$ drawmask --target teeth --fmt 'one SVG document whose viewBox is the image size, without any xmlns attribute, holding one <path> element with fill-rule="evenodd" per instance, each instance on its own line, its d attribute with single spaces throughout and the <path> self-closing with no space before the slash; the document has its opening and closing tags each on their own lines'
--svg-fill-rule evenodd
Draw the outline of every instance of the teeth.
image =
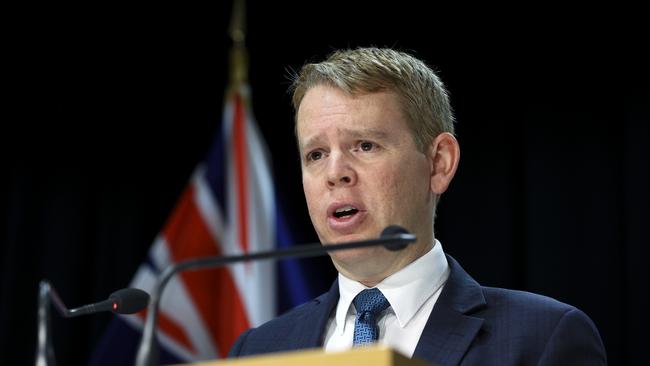
<svg viewBox="0 0 650 366">
<path fill-rule="evenodd" d="M 352 206 L 348 205 L 349 206 L 346 206 L 339 208 L 334 212 L 336 213 L 341 213 L 351 211 L 356 209 Z"/>
<path fill-rule="evenodd" d="M 333 212 L 334 217 L 339 218 L 341 218 L 354 215 L 358 212 L 358 209 L 350 205 L 348 205 L 339 208 L 335 210 L 334 214 Z"/>
</svg>

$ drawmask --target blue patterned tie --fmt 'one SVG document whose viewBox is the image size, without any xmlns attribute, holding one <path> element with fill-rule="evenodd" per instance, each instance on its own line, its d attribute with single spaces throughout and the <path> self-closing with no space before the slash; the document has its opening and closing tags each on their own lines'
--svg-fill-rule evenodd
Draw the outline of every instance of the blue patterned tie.
<svg viewBox="0 0 650 366">
<path fill-rule="evenodd" d="M 377 324 L 377 316 L 390 305 L 380 290 L 374 288 L 361 291 L 353 300 L 357 313 L 355 323 L 353 342 L 353 346 L 371 344 L 377 341 L 379 336 L 379 328 Z"/>
</svg>

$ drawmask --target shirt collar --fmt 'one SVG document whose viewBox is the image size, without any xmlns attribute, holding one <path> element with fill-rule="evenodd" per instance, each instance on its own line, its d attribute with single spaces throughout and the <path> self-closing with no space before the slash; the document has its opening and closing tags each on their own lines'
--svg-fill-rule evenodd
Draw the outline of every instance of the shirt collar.
<svg viewBox="0 0 650 366">
<path fill-rule="evenodd" d="M 443 251 L 441 243 L 436 239 L 433 248 L 421 257 L 382 281 L 376 286 L 384 295 L 389 302 L 398 320 L 400 327 L 405 327 L 429 297 L 438 291 L 448 276 L 448 263 Z M 340 296 L 336 311 L 336 323 L 340 325 L 341 333 L 345 330 L 345 320 L 348 313 L 352 314 L 356 313 L 351 304 L 357 294 L 368 287 L 339 273 L 338 280 Z"/>
</svg>

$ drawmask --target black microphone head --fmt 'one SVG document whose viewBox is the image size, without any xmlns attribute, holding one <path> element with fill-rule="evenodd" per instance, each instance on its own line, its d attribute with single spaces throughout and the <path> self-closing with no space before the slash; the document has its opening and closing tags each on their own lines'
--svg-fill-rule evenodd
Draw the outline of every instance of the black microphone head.
<svg viewBox="0 0 650 366">
<path fill-rule="evenodd" d="M 124 288 L 113 293 L 108 297 L 112 302 L 112 312 L 122 314 L 130 314 L 135 313 L 147 307 L 150 297 L 148 293 L 142 290 L 135 288 Z"/>
<path fill-rule="evenodd" d="M 410 234 L 406 229 L 400 226 L 396 225 L 390 225 L 383 230 L 380 236 L 382 238 L 387 238 L 396 237 L 402 234 Z M 409 244 L 404 242 L 397 242 L 393 243 L 384 244 L 385 248 L 392 251 L 396 251 L 403 250 Z"/>
</svg>

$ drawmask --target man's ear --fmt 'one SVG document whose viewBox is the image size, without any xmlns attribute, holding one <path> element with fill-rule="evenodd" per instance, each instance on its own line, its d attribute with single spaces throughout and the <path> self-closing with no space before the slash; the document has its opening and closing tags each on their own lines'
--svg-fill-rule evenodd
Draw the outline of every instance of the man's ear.
<svg viewBox="0 0 650 366">
<path fill-rule="evenodd" d="M 451 181 L 454 176 L 459 163 L 460 155 L 460 150 L 459 145 L 455 137 L 450 133 L 445 132 L 437 136 L 430 144 L 428 150 L 428 155 L 431 165 L 431 189 L 433 193 L 439 195 L 446 191 Z"/>
</svg>

